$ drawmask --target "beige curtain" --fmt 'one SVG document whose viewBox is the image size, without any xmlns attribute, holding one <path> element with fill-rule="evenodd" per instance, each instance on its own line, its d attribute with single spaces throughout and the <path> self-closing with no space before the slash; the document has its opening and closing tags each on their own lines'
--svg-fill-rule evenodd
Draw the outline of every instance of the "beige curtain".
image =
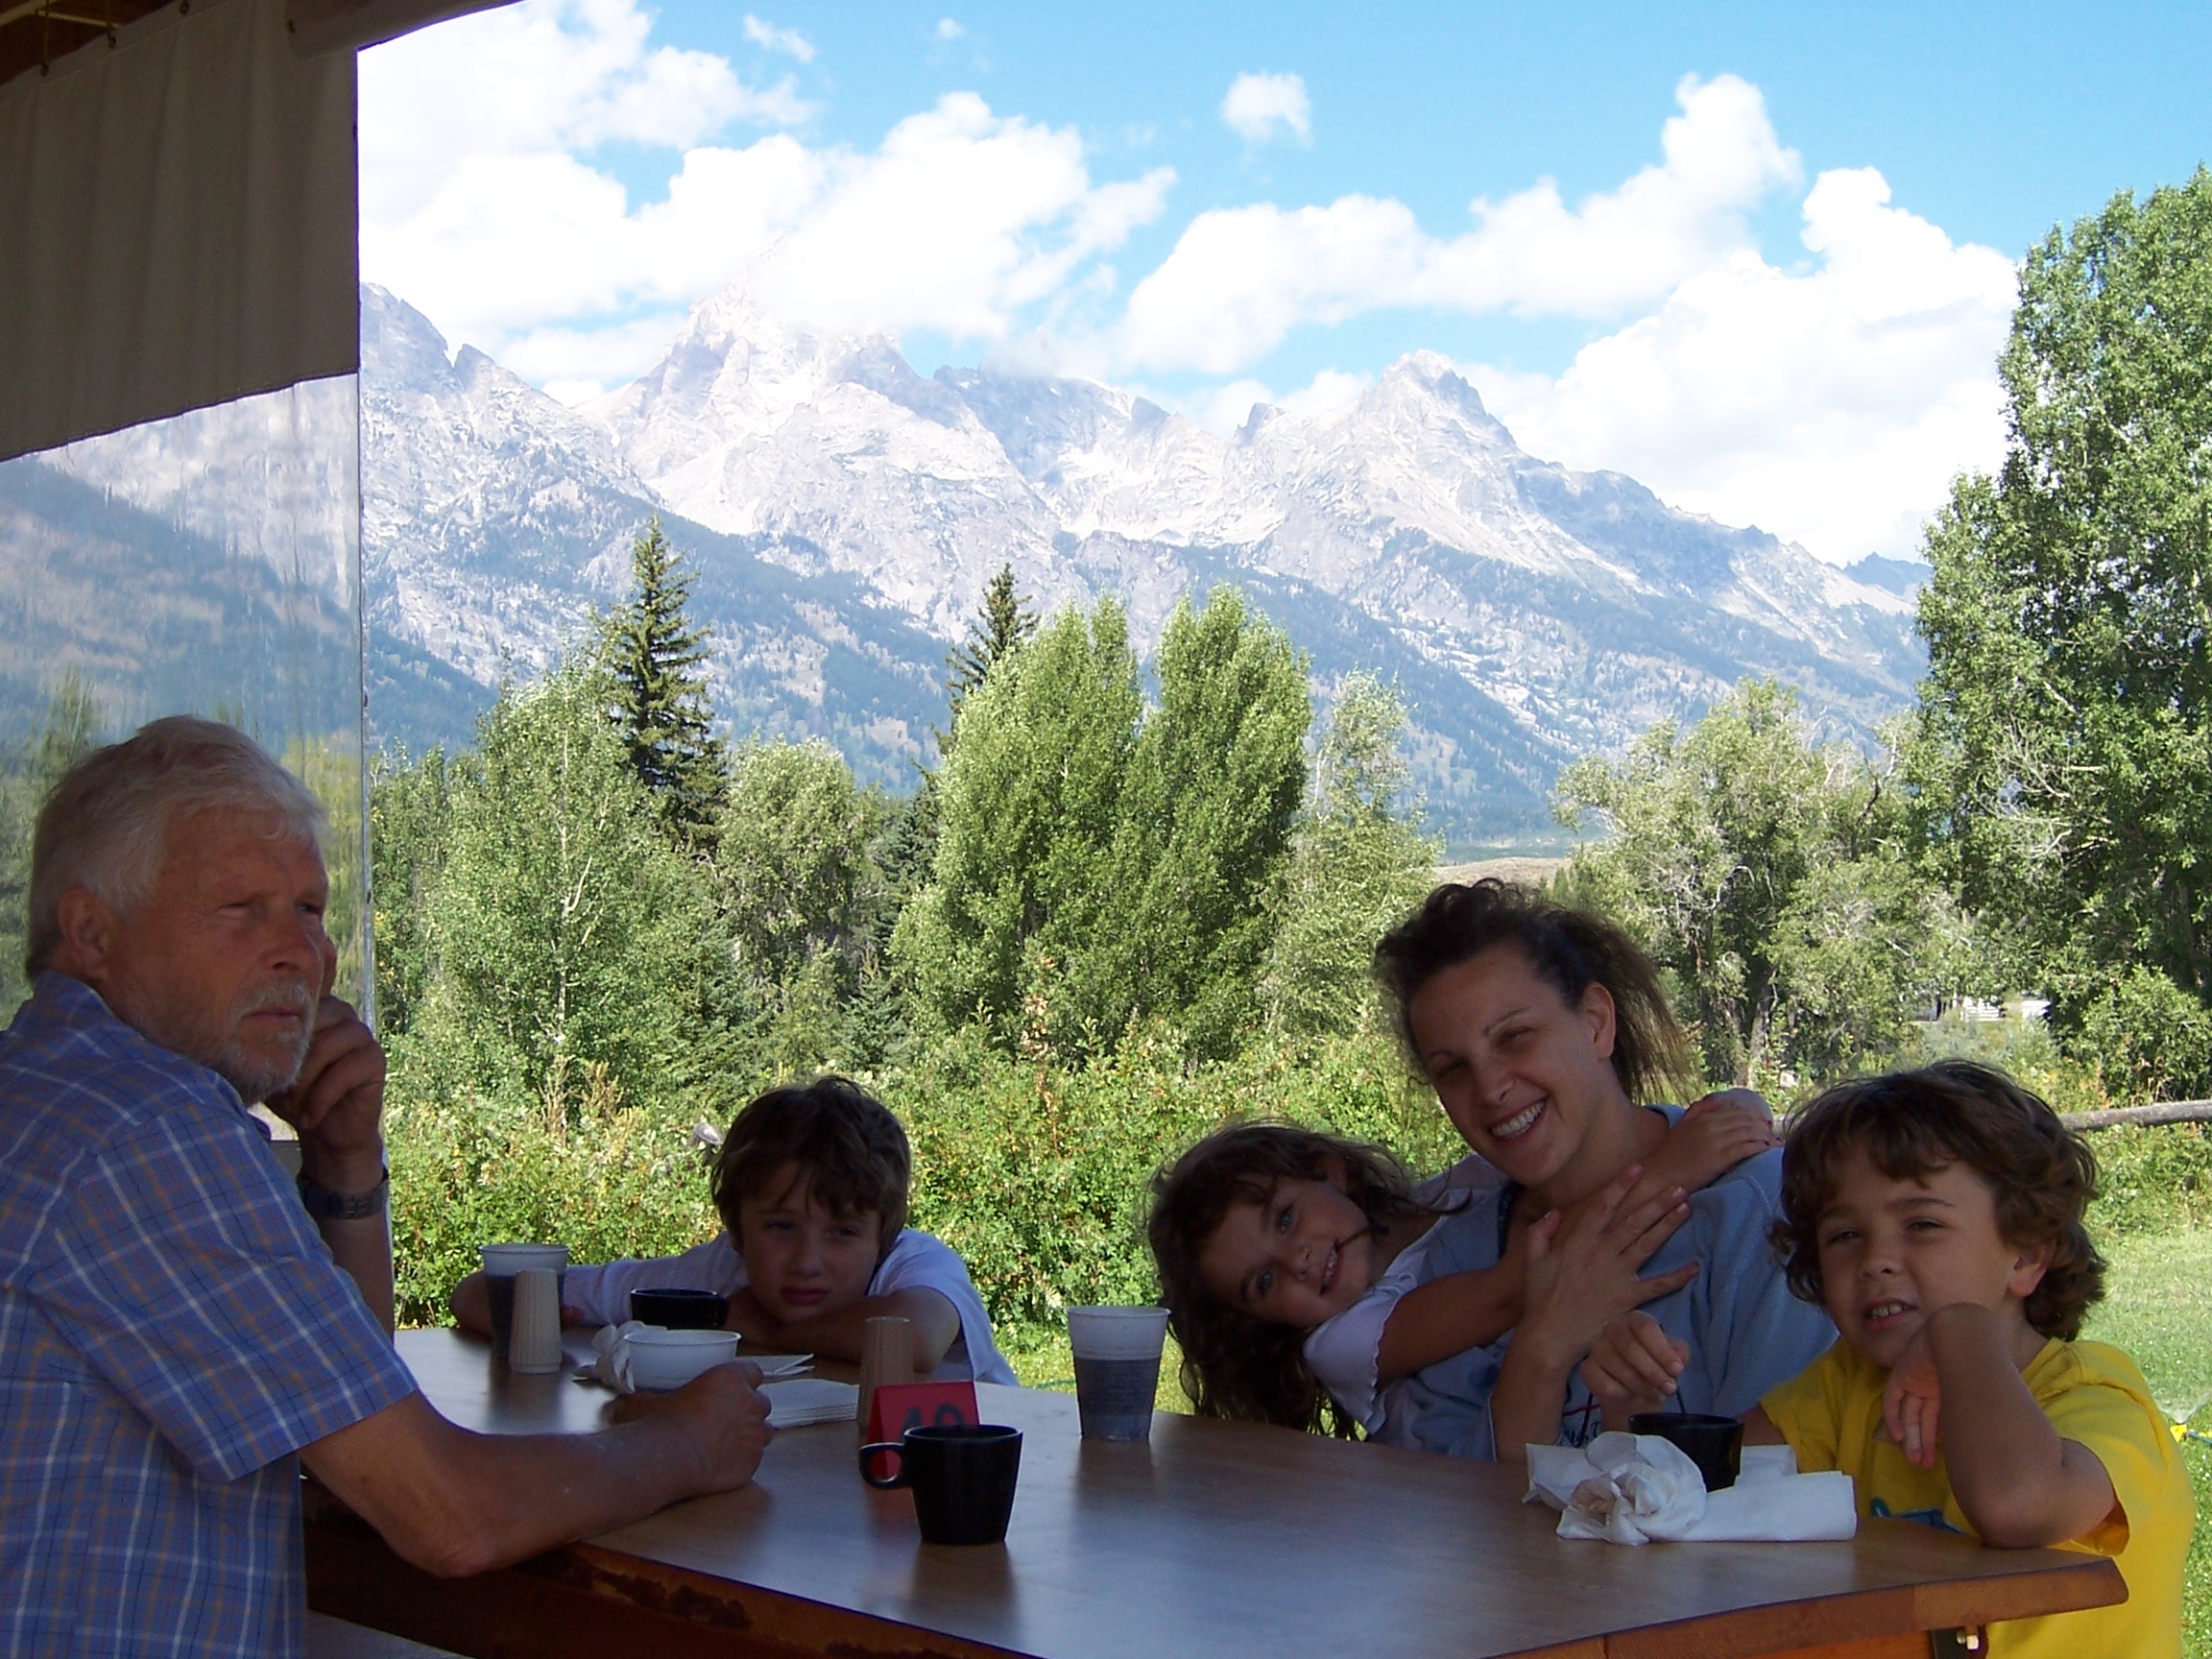
<svg viewBox="0 0 2212 1659">
<path fill-rule="evenodd" d="M 359 363 L 354 54 L 344 50 L 309 57 L 296 50 L 282 0 L 197 0 L 184 14 L 173 7 L 123 31 L 114 49 L 94 45 L 0 87 L 0 460 L 297 382 L 355 372 Z"/>
</svg>

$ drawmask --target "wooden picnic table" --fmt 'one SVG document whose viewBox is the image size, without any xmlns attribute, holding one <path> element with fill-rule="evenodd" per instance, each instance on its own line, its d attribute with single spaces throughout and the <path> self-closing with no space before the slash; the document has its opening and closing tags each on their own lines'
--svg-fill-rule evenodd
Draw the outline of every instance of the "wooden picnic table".
<svg viewBox="0 0 2212 1659">
<path fill-rule="evenodd" d="M 310 1602 L 317 1610 L 483 1659 L 812 1655 L 884 1659 L 1112 1659 L 1153 1654 L 1286 1659 L 1315 1655 L 1683 1659 L 1791 1653 L 1805 1659 L 1930 1659 L 1933 1632 L 2114 1602 L 2126 1593 L 2110 1561 L 2080 1552 L 1990 1551 L 1908 1522 L 1868 1522 L 1850 1543 L 1615 1546 L 1557 1539 L 1551 1511 L 1522 1503 L 1523 1479 L 1501 1467 L 1161 1413 L 1149 1445 L 1083 1442 L 1070 1395 L 983 1385 L 982 1415 L 1024 1431 L 1021 1483 L 1005 1545 L 963 1550 L 920 1544 L 907 1493 L 872 1491 L 856 1476 L 854 1426 L 825 1425 L 779 1434 L 747 1489 L 679 1504 L 635 1525 L 476 1578 L 440 1581 L 408 1567 L 327 1494 L 309 1488 L 307 1555 Z M 397 1346 L 432 1404 L 460 1425 L 492 1432 L 584 1431 L 600 1426 L 609 1395 L 567 1377 L 512 1377 L 480 1340 L 452 1331 L 402 1332 Z"/>
</svg>

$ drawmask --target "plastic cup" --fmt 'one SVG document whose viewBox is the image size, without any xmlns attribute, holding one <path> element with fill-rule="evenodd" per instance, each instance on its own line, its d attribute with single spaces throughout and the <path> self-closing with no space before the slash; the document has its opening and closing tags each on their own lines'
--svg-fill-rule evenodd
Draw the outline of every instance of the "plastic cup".
<svg viewBox="0 0 2212 1659">
<path fill-rule="evenodd" d="M 565 1296 L 565 1271 L 569 1260 L 569 1247 L 562 1244 L 504 1243 L 480 1246 L 479 1255 L 487 1277 L 493 1353 L 502 1359 L 509 1357 L 512 1331 L 516 1274 L 526 1268 L 549 1268 L 557 1274 L 557 1296 Z"/>
<path fill-rule="evenodd" d="M 1154 1307 L 1110 1306 L 1069 1309 L 1068 1313 L 1082 1434 L 1087 1438 L 1114 1441 L 1149 1439 L 1168 1312 Z"/>
</svg>

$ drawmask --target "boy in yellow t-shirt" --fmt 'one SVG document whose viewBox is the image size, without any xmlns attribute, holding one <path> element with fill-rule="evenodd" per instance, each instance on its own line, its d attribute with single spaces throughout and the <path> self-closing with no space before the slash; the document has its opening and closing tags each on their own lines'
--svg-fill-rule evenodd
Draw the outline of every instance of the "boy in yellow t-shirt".
<svg viewBox="0 0 2212 1659">
<path fill-rule="evenodd" d="M 2129 1592 L 2122 1604 L 1991 1626 L 1991 1651 L 2001 1659 L 2167 1659 L 2179 1654 L 2181 1573 L 2194 1523 L 2193 1493 L 2173 1437 L 2136 1365 L 2117 1348 L 2076 1340 L 2084 1312 L 2102 1294 L 2104 1266 L 2081 1224 L 2097 1177 L 2092 1154 L 2045 1103 L 1990 1068 L 1949 1062 L 1846 1085 L 1826 1093 L 1792 1122 L 1785 1147 L 1781 1220 L 1774 1238 L 1795 1293 L 1825 1305 L 1843 1338 L 1798 1377 L 1771 1391 L 1745 1419 L 1747 1441 L 1791 1444 L 1803 1470 L 1850 1473 L 1864 1515 L 1911 1521 L 2004 1547 L 2059 1546 L 2111 1556 Z M 1660 1407 L 1688 1357 L 1645 1314 L 1616 1319 L 1585 1363 L 1584 1377 L 1613 1427 L 1630 1412 Z"/>
</svg>

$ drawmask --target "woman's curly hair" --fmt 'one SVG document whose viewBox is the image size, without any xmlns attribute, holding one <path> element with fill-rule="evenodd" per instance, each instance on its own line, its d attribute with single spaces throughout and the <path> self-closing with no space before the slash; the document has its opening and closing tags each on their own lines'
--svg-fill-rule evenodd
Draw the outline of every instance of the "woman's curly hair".
<svg viewBox="0 0 2212 1659">
<path fill-rule="evenodd" d="M 1591 984 L 1601 984 L 1614 1000 L 1616 1015 L 1612 1068 L 1631 1100 L 1654 1099 L 1694 1079 L 1689 1044 L 1669 1003 L 1658 971 L 1643 949 L 1620 926 L 1594 914 L 1564 905 L 1525 885 L 1487 877 L 1473 883 L 1443 883 L 1377 945 L 1375 974 L 1389 999 L 1400 1040 L 1417 1070 L 1425 1070 L 1410 1029 L 1410 1008 L 1417 994 L 1432 977 L 1499 945 L 1514 946 L 1571 1006 L 1578 1004 Z"/>
<path fill-rule="evenodd" d="M 1181 1382 L 1200 1416 L 1268 1423 L 1350 1438 L 1358 1428 L 1312 1377 L 1302 1354 L 1308 1331 L 1259 1320 L 1221 1302 L 1202 1282 L 1198 1258 L 1234 1205 L 1265 1202 L 1285 1180 L 1329 1180 L 1342 1189 L 1375 1225 L 1424 1209 L 1402 1164 L 1385 1148 L 1280 1122 L 1255 1121 L 1231 1124 L 1206 1137 L 1154 1175 L 1148 1237 L 1172 1329 L 1182 1351 Z"/>
<path fill-rule="evenodd" d="M 1795 1295 L 1815 1305 L 1825 1299 L 1818 1260 L 1819 1219 L 1834 1196 L 1838 1170 L 1859 1150 L 1888 1179 L 1922 1181 L 1942 1166 L 1958 1162 L 1978 1172 L 1995 1190 L 1997 1225 L 2007 1245 L 2024 1250 L 2052 1243 L 2051 1264 L 2024 1306 L 2028 1322 L 2038 1334 L 2069 1341 L 2078 1336 L 2086 1311 L 2103 1297 L 2105 1263 L 2090 1239 L 2082 1217 L 2098 1188 L 2094 1154 L 2046 1102 L 1997 1070 L 1963 1061 L 1949 1061 L 1856 1081 L 1828 1090 L 1791 1120 L 1785 1144 L 1781 1194 L 1783 1214 L 1769 1235 Z"/>
</svg>

